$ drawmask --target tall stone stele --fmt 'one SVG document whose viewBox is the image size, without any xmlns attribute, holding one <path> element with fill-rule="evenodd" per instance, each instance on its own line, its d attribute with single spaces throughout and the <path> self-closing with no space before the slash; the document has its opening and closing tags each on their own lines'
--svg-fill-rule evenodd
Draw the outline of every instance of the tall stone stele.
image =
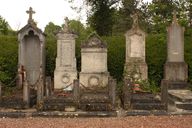
<svg viewBox="0 0 192 128">
<path fill-rule="evenodd" d="M 167 99 L 167 91 L 170 89 L 177 89 L 186 88 L 187 84 L 188 76 L 188 66 L 185 62 L 184 57 L 184 28 L 179 25 L 177 21 L 176 12 L 175 12 L 173 16 L 173 20 L 171 25 L 167 28 L 167 60 L 164 66 L 164 78 L 161 83 L 162 95 L 162 99 L 163 101 Z"/>
<path fill-rule="evenodd" d="M 127 31 L 125 35 L 126 39 L 126 59 L 124 67 L 124 79 L 130 79 L 130 77 L 138 77 L 134 79 L 140 79 L 144 80 L 148 78 L 148 68 L 145 59 L 145 39 L 146 35 L 145 32 L 140 29 L 138 22 L 138 14 L 134 13 L 136 14 L 132 15 L 133 20 L 133 24 L 131 29 Z"/>
<path fill-rule="evenodd" d="M 23 86 L 24 80 L 24 76 L 25 78 L 28 86 L 30 86 L 33 88 L 37 89 L 38 93 L 38 98 L 43 96 L 44 84 L 38 84 L 39 81 L 44 81 L 45 75 L 45 37 L 42 31 L 39 28 L 38 29 L 36 24 L 32 18 L 32 14 L 36 13 L 32 10 L 31 6 L 27 12 L 29 15 L 28 23 L 18 32 L 19 47 L 18 54 L 18 86 L 21 87 Z M 24 86 L 24 87 L 29 88 L 29 87 Z M 39 80 L 42 79 L 44 80 Z M 25 94 L 28 95 L 30 94 Z"/>
<path fill-rule="evenodd" d="M 145 40 L 146 36 L 145 32 L 140 29 L 138 22 L 138 14 L 136 13 L 132 15 L 133 21 L 133 23 L 132 28 L 125 33 L 126 41 L 126 58 L 124 68 L 124 88 L 123 86 L 124 107 L 125 109 L 129 109 L 130 108 L 131 94 L 131 85 L 137 81 L 140 80 L 144 80 L 148 79 L 148 67 L 145 60 Z"/>
<path fill-rule="evenodd" d="M 56 68 L 54 72 L 54 88 L 57 89 L 63 89 L 67 91 L 72 91 L 73 89 L 73 83 L 74 79 L 77 79 L 76 59 L 75 56 L 75 39 L 77 36 L 69 29 L 68 22 L 68 18 L 66 18 L 64 28 L 58 32 L 56 36 L 57 38 L 57 53 L 56 64 Z"/>
</svg>

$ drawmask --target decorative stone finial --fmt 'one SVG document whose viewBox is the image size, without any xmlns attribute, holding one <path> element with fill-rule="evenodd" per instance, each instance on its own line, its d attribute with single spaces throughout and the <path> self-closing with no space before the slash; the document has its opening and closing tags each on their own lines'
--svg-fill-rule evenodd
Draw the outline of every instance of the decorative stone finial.
<svg viewBox="0 0 192 128">
<path fill-rule="evenodd" d="M 34 12 L 31 6 L 27 12 L 26 10 L 27 15 L 28 13 L 29 15 L 28 23 L 34 23 L 32 16 L 34 13 L 35 15 L 35 10 Z"/>
<path fill-rule="evenodd" d="M 133 20 L 132 28 L 137 28 L 139 26 L 138 19 L 138 13 L 135 13 L 131 15 L 131 17 Z"/>
<path fill-rule="evenodd" d="M 65 22 L 63 29 L 65 33 L 66 31 L 66 33 L 70 31 L 69 28 L 69 20 L 67 16 L 64 20 Z"/>
<path fill-rule="evenodd" d="M 173 19 L 172 24 L 178 24 L 177 17 L 177 13 L 175 9 L 173 12 Z"/>
</svg>

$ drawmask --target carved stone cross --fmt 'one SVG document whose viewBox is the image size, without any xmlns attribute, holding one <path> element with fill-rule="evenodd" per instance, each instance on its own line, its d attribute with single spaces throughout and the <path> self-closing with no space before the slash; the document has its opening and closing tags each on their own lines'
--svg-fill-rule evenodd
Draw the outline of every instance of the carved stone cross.
<svg viewBox="0 0 192 128">
<path fill-rule="evenodd" d="M 34 13 L 35 15 L 35 10 L 34 12 L 31 6 L 28 11 L 25 12 L 30 15 L 29 16 L 28 22 L 29 22 L 33 21 L 32 16 Z"/>
</svg>

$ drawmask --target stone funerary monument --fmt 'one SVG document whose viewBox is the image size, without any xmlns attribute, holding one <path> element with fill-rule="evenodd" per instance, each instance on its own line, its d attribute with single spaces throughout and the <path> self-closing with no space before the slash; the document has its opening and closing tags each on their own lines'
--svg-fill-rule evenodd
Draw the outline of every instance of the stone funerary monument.
<svg viewBox="0 0 192 128">
<path fill-rule="evenodd" d="M 188 82 L 187 84 L 188 76 L 188 66 L 185 62 L 184 57 L 184 28 L 180 26 L 177 20 L 176 13 L 177 12 L 174 12 L 172 24 L 167 28 L 167 60 L 164 66 L 164 78 L 161 82 L 161 90 L 162 100 L 167 106 L 168 111 L 177 111 L 176 106 L 180 109 L 187 109 L 191 108 L 191 106 L 192 102 L 188 102 L 192 100 L 192 94 L 190 90 L 188 90 Z"/>
<path fill-rule="evenodd" d="M 144 31 L 142 31 L 139 27 L 138 19 L 138 15 L 136 12 L 133 16 L 132 14 L 133 22 L 133 24 L 131 29 L 127 31 L 125 35 L 126 39 L 126 58 L 124 68 L 124 82 L 125 80 L 124 86 L 124 90 L 123 88 L 124 94 L 124 108 L 129 108 L 130 103 L 130 96 L 131 94 L 130 89 L 132 89 L 132 85 L 139 80 L 147 80 L 148 76 L 148 67 L 146 63 L 145 56 L 145 39 L 146 35 Z"/>
<path fill-rule="evenodd" d="M 80 87 L 80 108 L 84 110 L 110 110 L 114 107 L 115 97 L 115 86 L 114 81 L 110 79 L 110 76 L 107 67 L 107 47 L 106 45 L 95 32 L 89 36 L 88 40 L 83 43 L 81 47 L 81 71 L 79 75 Z M 109 81 L 113 81 L 112 83 Z"/>
<path fill-rule="evenodd" d="M 32 14 L 35 13 L 30 6 L 29 11 L 26 12 L 29 14 L 28 24 L 21 29 L 18 33 L 19 46 L 18 65 L 18 85 L 21 89 L 23 86 L 24 99 L 28 101 L 30 93 L 30 88 L 37 90 L 37 100 L 41 100 L 44 94 L 44 88 L 45 68 L 45 37 L 43 33 L 40 29 L 38 29 L 35 22 L 32 18 Z"/>
<path fill-rule="evenodd" d="M 68 20 L 66 17 L 64 28 L 58 32 L 56 36 L 57 38 L 57 53 L 56 64 L 56 68 L 54 72 L 54 88 L 57 89 L 62 89 L 70 91 L 73 89 L 73 81 L 78 78 L 77 77 L 76 61 L 75 54 L 75 38 L 77 37 L 69 28 L 68 24 Z"/>
</svg>

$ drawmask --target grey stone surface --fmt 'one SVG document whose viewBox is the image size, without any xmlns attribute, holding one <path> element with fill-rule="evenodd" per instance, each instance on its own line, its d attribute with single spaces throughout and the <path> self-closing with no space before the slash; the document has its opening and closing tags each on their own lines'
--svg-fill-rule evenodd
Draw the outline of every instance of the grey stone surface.
<svg viewBox="0 0 192 128">
<path fill-rule="evenodd" d="M 176 15 L 174 15 L 172 24 L 167 28 L 167 35 L 168 33 L 167 38 L 168 38 L 167 47 L 168 54 L 167 55 L 167 61 L 170 62 L 184 62 L 184 27 L 181 27 L 178 23 L 176 17 Z"/>
<path fill-rule="evenodd" d="M 183 81 L 187 82 L 188 78 L 188 65 L 184 62 L 166 62 L 166 64 L 164 66 L 164 79 L 172 81 Z"/>
<path fill-rule="evenodd" d="M 56 64 L 56 68 L 54 72 L 54 88 L 57 89 L 72 90 L 73 88 L 73 80 L 76 79 L 77 79 L 76 60 L 75 55 L 75 38 L 77 37 L 68 27 L 68 20 L 66 19 L 64 28 L 58 32 L 56 36 L 57 38 L 57 53 Z"/>
<path fill-rule="evenodd" d="M 168 90 L 169 94 L 173 96 L 179 98 L 176 100 L 180 100 L 182 102 L 192 102 L 192 91 L 188 90 L 169 90 L 169 92 Z"/>
<path fill-rule="evenodd" d="M 52 85 L 52 81 L 50 76 L 46 77 L 46 79 L 45 83 L 46 89 L 45 94 L 47 98 L 49 96 L 52 95 L 53 88 Z"/>
</svg>

